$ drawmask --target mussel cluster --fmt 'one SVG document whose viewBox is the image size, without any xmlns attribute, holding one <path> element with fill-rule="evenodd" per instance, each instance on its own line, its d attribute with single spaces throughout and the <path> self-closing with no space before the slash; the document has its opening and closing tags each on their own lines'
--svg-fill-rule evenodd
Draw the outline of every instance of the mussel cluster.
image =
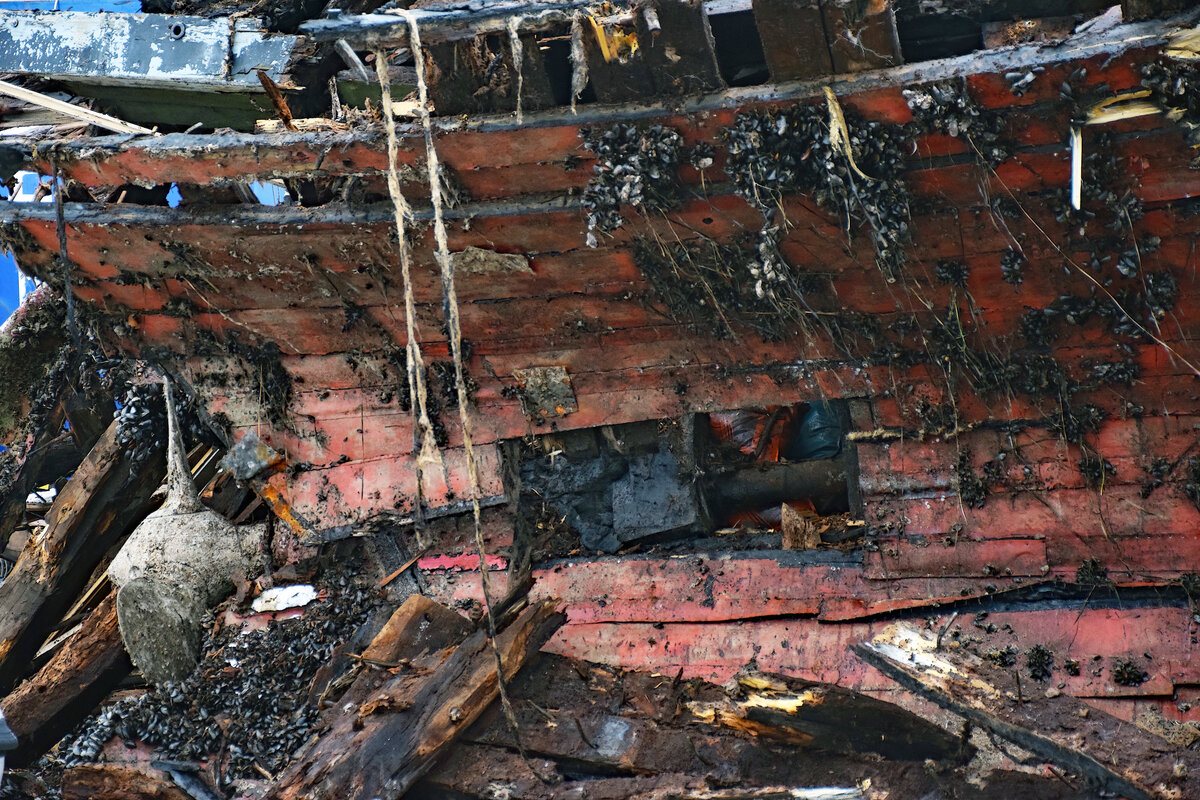
<svg viewBox="0 0 1200 800">
<path fill-rule="evenodd" d="M 1018 251 L 1012 248 L 1008 248 L 1002 257 L 1000 266 L 1002 279 L 1007 283 L 1014 285 L 1020 284 L 1023 280 L 1023 272 L 1027 262 L 1024 256 Z"/>
<path fill-rule="evenodd" d="M 1109 362 L 1104 362 L 1092 365 L 1091 372 L 1094 381 L 1099 384 L 1122 385 L 1130 388 L 1140 375 L 1140 365 L 1134 359 L 1124 359 L 1119 361 Z"/>
<path fill-rule="evenodd" d="M 120 400 L 116 417 L 118 425 L 117 440 L 126 450 L 127 456 L 134 465 L 142 464 L 152 455 L 166 447 L 167 436 L 166 408 L 161 382 L 132 383 Z M 176 411 L 183 428 L 185 442 L 193 445 L 201 442 L 216 444 L 216 440 L 211 430 L 200 421 L 195 409 L 195 400 L 176 393 Z"/>
<path fill-rule="evenodd" d="M 1144 301 L 1147 312 L 1153 321 L 1161 321 L 1167 313 L 1174 309 L 1178 296 L 1178 281 L 1172 273 L 1164 271 L 1155 273 L 1146 273 L 1143 280 L 1144 286 Z"/>
<path fill-rule="evenodd" d="M 206 640 L 205 655 L 194 673 L 182 682 L 162 684 L 137 697 L 120 700 L 87 721 L 77 733 L 56 748 L 66 766 L 97 760 L 104 744 L 117 735 L 131 747 L 137 740 L 153 746 L 163 758 L 194 761 L 219 756 L 224 780 L 262 776 L 262 770 L 276 775 L 304 742 L 320 711 L 309 699 L 316 671 L 329 661 L 336 647 L 355 633 L 363 621 L 370 606 L 368 594 L 344 577 L 327 585 L 328 601 L 311 604 L 302 617 L 275 622 L 263 630 L 245 633 L 226 628 Z"/>
<path fill-rule="evenodd" d="M 941 259 L 935 264 L 934 273 L 938 280 L 945 284 L 959 288 L 965 288 L 969 275 L 969 270 L 966 264 L 956 259 Z"/>
<path fill-rule="evenodd" d="M 981 158 L 992 167 L 1009 158 L 1009 148 L 1002 142 L 1000 118 L 995 114 L 987 114 L 968 92 L 965 80 L 948 80 L 901 90 L 913 117 L 913 133 L 937 132 L 957 138 L 964 137 Z"/>
<path fill-rule="evenodd" d="M 1151 92 L 1151 99 L 1162 108 L 1171 110 L 1178 115 L 1178 121 L 1186 130 L 1189 145 L 1200 146 L 1200 62 L 1191 61 L 1185 62 L 1165 58 L 1148 64 L 1144 67 L 1142 85 Z M 1196 157 L 1193 166 L 1200 166 L 1200 156 Z"/>
<path fill-rule="evenodd" d="M 777 299 L 776 290 L 781 289 L 787 283 L 790 270 L 779 249 L 780 232 L 778 226 L 767 226 L 760 231 L 755 250 L 758 258 L 750 260 L 747 266 L 749 273 L 754 279 L 754 292 L 758 299 Z"/>
<path fill-rule="evenodd" d="M 889 281 L 894 281 L 905 259 L 903 249 L 909 238 L 910 218 L 907 189 L 901 177 L 905 167 L 903 138 L 898 127 L 862 120 L 851 114 L 845 115 L 853 164 L 845 152 L 841 152 L 832 144 L 828 109 L 823 105 L 800 105 L 768 112 L 740 114 L 724 135 L 729 154 L 725 168 L 740 196 L 771 217 L 786 193 L 810 194 L 819 205 L 843 216 L 849 228 L 866 221 L 875 251 L 877 263 Z"/>
<path fill-rule="evenodd" d="M 683 139 L 675 129 L 658 124 L 645 128 L 622 123 L 601 131 L 583 130 L 584 145 L 598 157 L 593 176 L 583 193 L 582 202 L 588 226 L 588 246 L 597 246 L 595 231 L 608 232 L 622 226 L 621 206 L 625 205 L 655 209 L 670 208 L 678 199 L 678 185 L 677 168 L 683 156 Z"/>
</svg>

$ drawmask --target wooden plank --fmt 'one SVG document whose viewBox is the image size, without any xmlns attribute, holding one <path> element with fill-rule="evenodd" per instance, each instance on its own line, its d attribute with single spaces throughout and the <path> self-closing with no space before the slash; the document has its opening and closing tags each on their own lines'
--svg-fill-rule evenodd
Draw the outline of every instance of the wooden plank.
<svg viewBox="0 0 1200 800">
<path fill-rule="evenodd" d="M 116 422 L 112 423 L 63 490 L 58 495 L 47 517 L 49 526 L 44 534 L 28 543 L 11 574 L 0 585 L 0 691 L 9 691 L 24 675 L 29 668 L 28 656 L 43 640 L 75 598 L 104 554 L 139 521 L 131 511 L 142 508 L 161 482 L 165 471 L 160 454 L 154 453 L 133 473 L 134 465 L 126 456 L 125 449 L 116 442 Z"/>
<path fill-rule="evenodd" d="M 261 92 L 255 70 L 264 68 L 277 83 L 287 83 L 289 62 L 300 47 L 300 37 L 269 33 L 257 19 L 154 14 L 142 15 L 63 11 L 52 16 L 28 15 L 8 10 L 0 12 L 0 71 L 10 74 L 34 75 L 54 80 L 94 80 L 147 89 L 179 84 L 193 90 L 229 91 L 234 90 Z M 150 133 L 146 128 L 107 128 L 122 133 Z"/>
<path fill-rule="evenodd" d="M 658 0 L 637 9 L 634 13 L 640 50 L 651 73 L 657 95 L 682 95 L 717 89 L 723 86 L 715 53 L 715 46 L 703 0 Z M 651 29 L 650 21 L 655 23 L 657 29 Z"/>
<path fill-rule="evenodd" d="M 898 624 L 870 642 L 855 646 L 856 654 L 908 688 L 1025 749 L 1080 776 L 1093 788 L 1143 800 L 1173 794 L 1182 797 L 1200 794 L 1200 761 L 1192 751 L 1165 747 L 1162 739 L 1101 712 L 1064 697 L 1047 698 L 1043 693 L 1018 691 L 1009 676 L 963 651 L 939 648 L 932 634 Z M 1120 741 L 1120 748 L 1112 748 L 1112 741 Z"/>
<path fill-rule="evenodd" d="M 87 717 L 102 700 L 133 669 L 120 636 L 113 593 L 109 593 L 101 603 L 83 619 L 79 631 L 62 647 L 38 673 L 22 683 L 1 702 L 5 717 L 20 743 L 16 751 L 8 754 L 9 763 L 14 766 L 31 764 Z"/>
<path fill-rule="evenodd" d="M 275 783 L 267 797 L 273 800 L 296 797 L 315 798 L 399 798 L 431 767 L 435 759 L 494 701 L 498 693 L 496 663 L 485 633 L 481 631 L 468 638 L 427 677 L 413 685 L 413 677 L 402 673 L 384 688 L 374 711 L 344 715 L 345 736 L 326 736 L 299 756 L 291 768 Z M 506 679 L 512 680 L 562 620 L 549 603 L 528 608 L 496 639 Z M 359 731 L 353 732 L 354 718 L 359 720 Z"/>
<path fill-rule="evenodd" d="M 772 81 L 778 82 L 816 78 L 833 72 L 833 63 L 825 35 L 820 0 L 753 0 L 753 11 Z"/>
<path fill-rule="evenodd" d="M 0 94 L 11 96 L 101 128 L 119 133 L 132 134 L 150 134 L 154 132 L 150 129 L 129 123 L 112 116 L 94 111 L 88 108 L 69 103 L 6 81 L 0 81 Z"/>
<path fill-rule="evenodd" d="M 903 63 L 892 0 L 879 0 L 865 4 L 856 0 L 821 0 L 821 11 L 832 61 L 832 72 L 847 73 L 892 67 Z"/>
<path fill-rule="evenodd" d="M 992 610 L 976 621 L 974 614 L 914 608 L 898 617 L 922 624 L 928 619 L 931 632 L 947 629 L 946 640 L 977 641 L 979 652 L 997 657 L 1011 646 L 1012 664 L 1040 695 L 1052 687 L 1076 698 L 1170 697 L 1176 686 L 1185 687 L 1200 680 L 1200 668 L 1191 654 L 1191 639 L 1175 633 L 1190 622 L 1188 607 L 1119 608 L 1116 594 L 1097 588 L 1088 602 L 1026 603 L 1015 610 Z M 619 667 L 654 671 L 725 684 L 753 657 L 763 671 L 874 693 L 895 690 L 893 682 L 846 650 L 880 633 L 890 623 L 887 617 L 831 623 L 814 618 L 786 617 L 712 622 L 570 622 L 547 644 L 546 652 Z M 1052 654 L 1051 682 L 1041 683 L 1028 676 L 1027 654 L 1037 644 Z M 1145 671 L 1144 681 L 1126 686 L 1114 681 L 1114 666 L 1128 661 Z M 1074 659 L 1081 674 L 1072 676 L 1066 667 Z"/>
</svg>

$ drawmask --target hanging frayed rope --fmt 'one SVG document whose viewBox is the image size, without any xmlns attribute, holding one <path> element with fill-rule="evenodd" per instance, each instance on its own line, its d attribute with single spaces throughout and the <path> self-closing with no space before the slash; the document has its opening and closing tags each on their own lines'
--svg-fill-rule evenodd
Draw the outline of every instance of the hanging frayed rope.
<svg viewBox="0 0 1200 800">
<path fill-rule="evenodd" d="M 508 694 L 502 657 L 496 643 L 497 632 L 482 527 L 480 498 L 481 486 L 472 440 L 469 393 L 466 386 L 462 361 L 462 342 L 459 310 L 444 218 L 444 201 L 441 188 L 440 167 L 433 139 L 432 123 L 430 119 L 424 57 L 417 18 L 406 10 L 398 9 L 394 12 L 406 19 L 410 32 L 409 41 L 416 71 L 418 99 L 417 114 L 423 130 L 431 204 L 434 212 L 435 255 L 441 271 L 444 304 L 455 378 L 456 392 L 467 468 L 481 583 L 490 643 L 497 669 L 497 683 L 501 706 L 520 754 L 536 777 L 545 780 L 530 761 L 523 745 L 517 720 Z"/>
<path fill-rule="evenodd" d="M 386 54 L 381 50 L 375 50 L 375 61 L 377 76 L 381 90 L 381 101 L 388 143 L 388 187 L 394 210 L 394 217 L 397 234 L 405 309 L 406 339 L 406 367 L 409 381 L 410 407 L 417 413 L 417 424 L 414 430 L 414 445 L 418 455 L 415 464 L 416 493 L 414 513 L 420 546 L 424 548 L 427 543 L 420 540 L 424 534 L 424 502 L 423 476 L 426 466 L 441 464 L 441 459 L 428 410 L 428 395 L 416 321 L 416 307 L 411 278 L 412 253 L 407 231 L 411 210 L 401 190 L 398 166 L 398 146 Z"/>
<path fill-rule="evenodd" d="M 583 24 L 584 16 L 582 12 L 577 12 L 572 19 L 571 27 L 570 60 L 572 67 L 570 106 L 571 113 L 576 114 L 576 99 L 583 93 L 588 81 L 588 70 L 585 50 L 583 40 Z"/>
<path fill-rule="evenodd" d="M 515 108 L 517 125 L 523 124 L 522 105 L 523 79 L 523 43 L 520 37 L 519 28 L 524 19 L 518 16 L 508 18 L 507 26 L 513 69 L 515 73 Z"/>
</svg>

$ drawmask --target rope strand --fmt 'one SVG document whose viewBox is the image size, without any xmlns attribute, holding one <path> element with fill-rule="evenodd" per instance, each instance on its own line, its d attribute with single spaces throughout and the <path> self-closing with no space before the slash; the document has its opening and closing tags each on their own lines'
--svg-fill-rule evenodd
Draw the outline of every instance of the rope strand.
<svg viewBox="0 0 1200 800">
<path fill-rule="evenodd" d="M 417 113 L 423 130 L 431 204 L 434 212 L 435 258 L 440 268 L 451 355 L 454 366 L 456 393 L 467 468 L 474 527 L 474 537 L 478 553 L 480 575 L 490 646 L 496 663 L 498 691 L 503 712 L 512 733 L 517 750 L 535 776 L 544 779 L 530 761 L 522 742 L 519 726 L 507 689 L 503 660 L 496 642 L 497 633 L 482 528 L 480 499 L 481 485 L 472 441 L 469 396 L 463 372 L 461 330 L 453 263 L 450 255 L 444 217 L 444 208 L 439 163 L 433 139 L 432 124 L 429 109 L 424 56 L 417 19 L 406 10 L 395 9 L 407 22 L 410 30 L 409 40 L 416 70 L 418 98 Z"/>
<path fill-rule="evenodd" d="M 416 321 L 416 307 L 411 275 L 412 254 L 407 232 L 411 209 L 401 190 L 398 166 L 398 145 L 386 54 L 381 50 L 375 50 L 377 78 L 381 89 L 381 102 L 387 136 L 388 156 L 387 183 L 393 206 L 398 245 L 405 310 L 406 340 L 406 368 L 409 382 L 410 406 L 417 415 L 417 424 L 414 428 L 414 447 L 418 454 L 415 463 L 416 490 L 414 516 L 420 546 L 424 547 L 426 543 L 420 540 L 424 534 L 424 491 L 423 484 L 424 466 L 441 462 L 428 410 L 428 398 L 424 364 L 420 347 Z"/>
</svg>

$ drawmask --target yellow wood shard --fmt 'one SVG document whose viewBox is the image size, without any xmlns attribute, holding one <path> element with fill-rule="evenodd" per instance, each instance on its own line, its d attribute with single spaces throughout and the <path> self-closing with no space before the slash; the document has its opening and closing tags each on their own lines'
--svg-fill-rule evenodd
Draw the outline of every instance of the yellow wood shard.
<svg viewBox="0 0 1200 800">
<path fill-rule="evenodd" d="M 830 143 L 832 148 L 845 156 L 850 166 L 856 174 L 867 180 L 875 180 L 860 169 L 854 160 L 849 133 L 842 110 L 836 96 L 829 86 L 823 87 L 830 116 Z"/>
</svg>

